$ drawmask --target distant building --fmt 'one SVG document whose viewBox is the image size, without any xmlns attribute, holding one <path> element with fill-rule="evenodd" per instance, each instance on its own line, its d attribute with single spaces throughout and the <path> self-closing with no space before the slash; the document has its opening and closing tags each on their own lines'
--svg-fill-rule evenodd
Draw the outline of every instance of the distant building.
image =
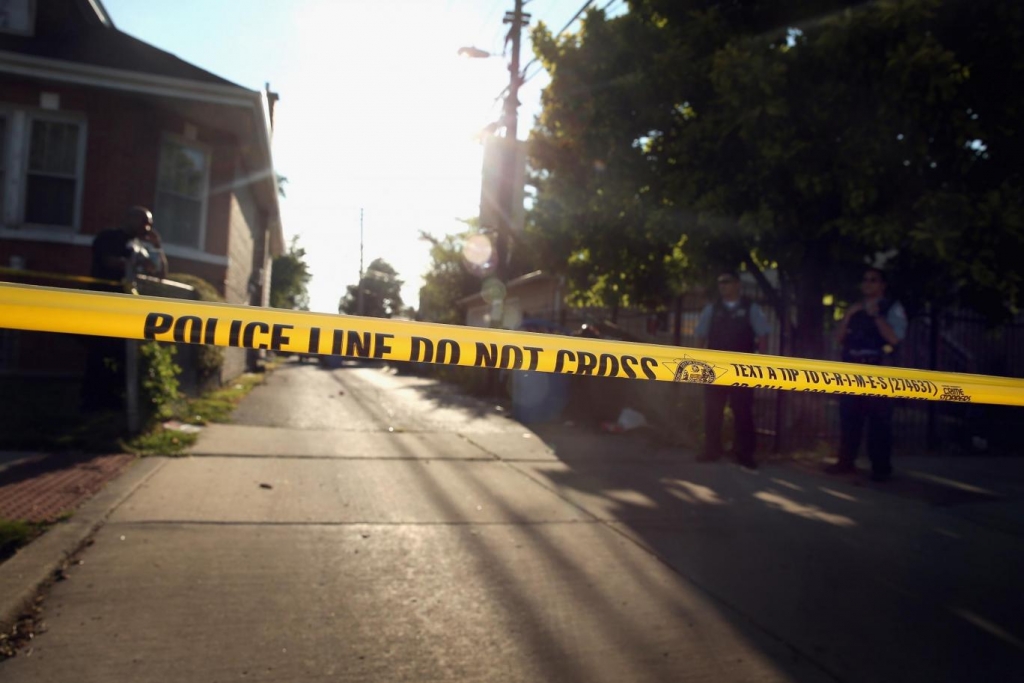
<svg viewBox="0 0 1024 683">
<path fill-rule="evenodd" d="M 101 230 L 118 225 L 127 206 L 144 205 L 154 210 L 155 226 L 163 238 L 171 272 L 189 273 L 211 282 L 230 304 L 268 305 L 271 259 L 285 250 L 271 150 L 274 93 L 245 89 L 118 30 L 99 0 L 6 0 L 0 19 L 0 266 L 76 275 L 89 274 L 92 238 Z M 65 341 L 66 349 L 38 349 L 31 334 L 6 331 L 0 341 L 0 372 L 76 372 L 80 358 L 76 345 Z M 226 353 L 224 376 L 229 378 L 245 370 L 245 351 L 233 349 Z"/>
<path fill-rule="evenodd" d="M 502 324 L 497 326 L 509 329 L 517 329 L 523 320 L 537 318 L 555 322 L 561 318 L 564 307 L 564 294 L 561 278 L 538 270 L 510 280 L 506 286 L 506 294 L 502 305 L 486 299 L 483 293 L 471 295 L 458 301 L 457 305 L 466 311 L 466 325 L 480 327 L 492 327 L 492 320 L 499 315 L 502 319 Z"/>
</svg>

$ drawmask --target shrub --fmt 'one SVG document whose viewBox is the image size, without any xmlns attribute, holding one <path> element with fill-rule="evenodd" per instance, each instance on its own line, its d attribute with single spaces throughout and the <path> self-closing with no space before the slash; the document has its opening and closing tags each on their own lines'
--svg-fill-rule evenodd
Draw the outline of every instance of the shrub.
<svg viewBox="0 0 1024 683">
<path fill-rule="evenodd" d="M 224 360 L 224 353 L 221 347 L 209 345 L 201 345 L 197 351 L 197 364 L 199 387 L 207 387 L 213 379 L 217 379 L 219 384 L 219 379 Z M 213 285 L 204 279 L 193 275 L 181 273 L 168 274 L 168 279 L 192 286 L 196 291 L 199 301 L 223 303 L 224 300 Z"/>
<path fill-rule="evenodd" d="M 173 409 L 173 404 L 180 398 L 178 376 L 182 369 L 174 361 L 176 349 L 173 345 L 151 341 L 139 344 L 141 402 L 146 415 L 160 418 L 169 417 Z"/>
</svg>

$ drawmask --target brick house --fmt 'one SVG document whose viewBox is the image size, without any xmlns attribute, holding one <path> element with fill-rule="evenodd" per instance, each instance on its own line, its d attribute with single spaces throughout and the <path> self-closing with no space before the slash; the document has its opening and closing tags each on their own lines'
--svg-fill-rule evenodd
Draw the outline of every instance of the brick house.
<svg viewBox="0 0 1024 683">
<path fill-rule="evenodd" d="M 103 229 L 117 225 L 127 207 L 138 204 L 151 207 L 173 273 L 186 273 L 207 279 L 229 303 L 266 306 L 269 302 L 270 260 L 284 249 L 271 147 L 274 94 L 245 89 L 118 30 L 99 0 L 5 0 L 0 8 L 0 266 L 76 275 L 89 274 L 92 238 Z M 71 339 L 46 340 L 44 353 L 29 333 L 4 332 L 0 347 L 0 373 L 74 374 L 80 363 L 80 351 Z M 234 348 L 226 353 L 224 380 L 244 371 L 246 351 Z"/>
</svg>

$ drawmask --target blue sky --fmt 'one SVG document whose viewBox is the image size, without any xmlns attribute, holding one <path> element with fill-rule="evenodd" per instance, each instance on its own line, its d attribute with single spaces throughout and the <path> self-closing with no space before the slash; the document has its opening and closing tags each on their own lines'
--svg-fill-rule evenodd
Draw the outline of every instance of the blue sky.
<svg viewBox="0 0 1024 683">
<path fill-rule="evenodd" d="M 504 59 L 469 60 L 457 57 L 458 47 L 471 45 L 500 54 L 506 28 L 500 21 L 513 0 L 285 0 L 180 0 L 158 3 L 139 0 L 103 0 L 116 27 L 247 88 L 261 89 L 267 81 L 281 95 L 274 141 L 275 165 L 289 180 L 282 209 L 286 238 L 298 234 L 314 275 L 310 288 L 312 310 L 335 312 L 346 285 L 357 281 L 359 264 L 359 208 L 365 208 L 365 263 L 383 256 L 404 278 L 403 298 L 415 307 L 423 273 L 429 265 L 428 244 L 417 239 L 420 229 L 439 235 L 459 231 L 458 220 L 478 213 L 481 151 L 473 133 L 499 117 L 501 104 L 494 101 L 509 79 Z M 584 0 L 532 0 L 525 10 L 557 31 L 574 15 Z M 521 91 L 520 138 L 525 138 L 539 109 L 540 91 L 548 80 L 542 73 Z M 533 57 L 529 41 L 525 40 L 523 64 Z"/>
</svg>

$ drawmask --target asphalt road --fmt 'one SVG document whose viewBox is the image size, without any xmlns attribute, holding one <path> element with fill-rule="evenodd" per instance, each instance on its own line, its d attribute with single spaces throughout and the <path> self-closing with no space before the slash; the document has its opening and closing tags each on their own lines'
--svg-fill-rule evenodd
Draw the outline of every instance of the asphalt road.
<svg viewBox="0 0 1024 683">
<path fill-rule="evenodd" d="M 640 438 L 597 436 L 565 429 L 534 434 L 491 408 L 427 380 L 393 375 L 385 369 L 349 367 L 331 371 L 291 364 L 275 372 L 242 403 L 232 424 L 206 429 L 190 458 L 171 459 L 117 509 L 65 581 L 55 585 L 44 609 L 45 629 L 26 654 L 0 664 L 3 681 L 891 681 L 1020 680 L 1024 655 L 1021 579 L 1024 559 L 1020 536 L 939 506 L 774 465 L 752 473 L 728 464 L 696 466 L 685 454 L 648 447 Z"/>
</svg>

